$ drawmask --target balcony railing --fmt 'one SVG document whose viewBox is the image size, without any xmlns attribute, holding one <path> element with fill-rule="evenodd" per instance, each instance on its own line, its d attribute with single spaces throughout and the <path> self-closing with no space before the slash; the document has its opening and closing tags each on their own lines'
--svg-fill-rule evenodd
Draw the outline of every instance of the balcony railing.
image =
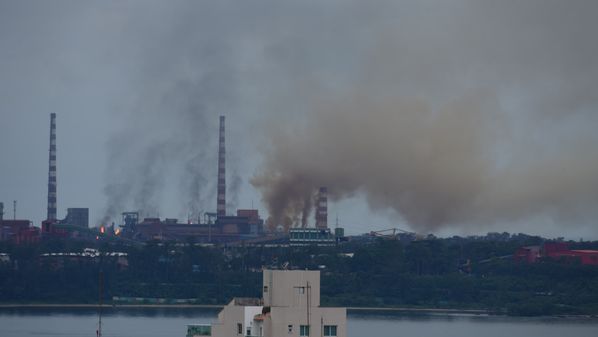
<svg viewBox="0 0 598 337">
<path fill-rule="evenodd" d="M 187 325 L 187 333 L 186 337 L 207 336 L 211 336 L 211 325 L 209 324 L 191 324 Z"/>
</svg>

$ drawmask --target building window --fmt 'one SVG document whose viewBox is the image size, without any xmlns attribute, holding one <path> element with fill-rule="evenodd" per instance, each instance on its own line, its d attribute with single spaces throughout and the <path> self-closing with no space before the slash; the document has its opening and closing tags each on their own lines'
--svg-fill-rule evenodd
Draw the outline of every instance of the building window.
<svg viewBox="0 0 598 337">
<path fill-rule="evenodd" d="M 335 325 L 325 325 L 324 328 L 324 336 L 337 336 L 337 326 Z"/>
<path fill-rule="evenodd" d="M 300 294 L 300 295 L 305 293 L 305 287 L 295 287 L 297 295 L 298 294 Z"/>
<path fill-rule="evenodd" d="M 293 331 L 293 325 L 288 325 L 288 332 L 290 335 Z"/>
<path fill-rule="evenodd" d="M 266 293 L 268 292 L 268 286 L 264 286 L 263 288 L 263 292 Z"/>
<path fill-rule="evenodd" d="M 309 336 L 310 325 L 300 325 L 300 336 Z"/>
<path fill-rule="evenodd" d="M 251 336 L 252 334 L 251 335 L 251 330 L 252 329 L 248 328 L 247 327 L 246 336 Z"/>
<path fill-rule="evenodd" d="M 240 335 L 242 334 L 243 327 L 241 323 L 237 323 L 237 334 Z"/>
</svg>

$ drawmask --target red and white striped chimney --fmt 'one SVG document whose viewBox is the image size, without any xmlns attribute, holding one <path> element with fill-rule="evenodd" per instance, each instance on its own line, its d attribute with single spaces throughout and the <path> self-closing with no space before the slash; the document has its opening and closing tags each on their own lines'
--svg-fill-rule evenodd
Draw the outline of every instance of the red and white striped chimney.
<svg viewBox="0 0 598 337">
<path fill-rule="evenodd" d="M 320 187 L 319 192 L 317 198 L 316 211 L 315 216 L 316 228 L 321 229 L 328 229 L 327 222 L 328 217 L 327 198 L 327 187 Z"/>
<path fill-rule="evenodd" d="M 217 216 L 226 216 L 226 184 L 225 153 L 225 117 L 220 115 L 219 141 L 218 156 L 218 169 L 217 192 Z"/>
<path fill-rule="evenodd" d="M 56 164 L 56 113 L 51 113 L 50 118 L 50 136 L 49 159 L 48 184 L 47 211 L 47 220 L 53 221 L 57 219 L 57 187 Z"/>
</svg>

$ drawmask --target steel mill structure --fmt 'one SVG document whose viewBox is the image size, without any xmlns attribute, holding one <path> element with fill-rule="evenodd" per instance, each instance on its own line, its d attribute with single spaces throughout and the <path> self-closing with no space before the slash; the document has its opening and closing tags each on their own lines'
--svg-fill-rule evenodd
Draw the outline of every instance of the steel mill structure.
<svg viewBox="0 0 598 337">
<path fill-rule="evenodd" d="M 50 120 L 49 150 L 48 167 L 48 182 L 47 205 L 47 217 L 42 223 L 42 235 L 49 237 L 92 237 L 95 235 L 88 230 L 88 218 L 89 208 L 69 208 L 66 218 L 62 220 L 58 219 L 57 208 L 57 144 L 56 113 L 50 113 Z"/>
<path fill-rule="evenodd" d="M 47 205 L 47 215 L 46 220 L 42 222 L 42 232 L 46 234 L 51 234 L 53 230 L 52 226 L 57 222 L 57 168 L 56 139 L 56 113 L 51 113 L 50 118 L 49 152 L 48 167 L 48 182 Z"/>
<path fill-rule="evenodd" d="M 50 118 L 50 138 L 49 157 L 48 180 L 47 210 L 47 221 L 55 221 L 57 218 L 57 185 L 56 162 L 56 113 L 51 113 Z"/>
<path fill-rule="evenodd" d="M 328 192 L 327 187 L 320 187 L 319 190 L 316 202 L 315 225 L 316 228 L 321 229 L 327 229 L 328 227 L 327 222 L 328 218 L 327 197 Z"/>
<path fill-rule="evenodd" d="M 315 226 L 308 228 L 291 228 L 288 233 L 264 233 L 264 222 L 260 217 L 257 209 L 238 209 L 235 215 L 228 215 L 226 208 L 226 151 L 225 128 L 225 116 L 219 116 L 218 147 L 216 213 L 206 212 L 202 223 L 200 217 L 195 223 L 192 219 L 182 223 L 173 218 L 162 219 L 155 217 L 141 218 L 139 212 L 126 212 L 122 214 L 123 237 L 140 241 L 159 240 L 191 241 L 201 243 L 232 243 L 237 242 L 254 243 L 281 240 L 281 237 L 286 237 L 291 245 L 332 245 L 337 244 L 343 235 L 342 227 L 333 233 L 328 227 L 328 191 L 327 187 L 320 187 L 315 198 Z"/>
<path fill-rule="evenodd" d="M 225 129 L 225 116 L 219 116 L 217 177 L 217 190 L 216 213 L 207 213 L 204 222 L 190 223 L 179 223 L 177 219 L 145 218 L 141 219 L 138 212 L 123 212 L 123 236 L 142 241 L 149 240 L 172 240 L 185 241 L 190 239 L 197 242 L 217 243 L 222 242 L 231 242 L 255 239 L 263 235 L 263 221 L 260 217 L 257 209 L 238 209 L 235 215 L 227 215 L 226 208 L 226 152 Z"/>
<path fill-rule="evenodd" d="M 0 241 L 12 241 L 17 244 L 24 243 L 31 243 L 39 241 L 39 229 L 31 224 L 33 223 L 28 220 L 20 220 L 16 219 L 16 201 L 13 201 L 13 218 L 9 220 L 4 219 L 4 203 L 0 201 Z"/>
<path fill-rule="evenodd" d="M 47 197 L 47 217 L 41 224 L 41 231 L 28 220 L 17 220 L 15 215 L 13 220 L 4 220 L 4 204 L 0 202 L 0 240 L 12 240 L 16 242 L 33 242 L 43 238 L 71 238 L 95 240 L 101 237 L 120 237 L 137 241 L 160 240 L 171 240 L 185 242 L 210 243 L 264 243 L 268 242 L 287 243 L 294 245 L 332 245 L 339 242 L 338 233 L 332 233 L 328 227 L 327 187 L 320 187 L 314 199 L 315 211 L 315 222 L 313 227 L 292 229 L 287 233 L 264 233 L 264 223 L 257 209 L 237 209 L 233 214 L 227 214 L 226 185 L 226 159 L 225 116 L 219 116 L 217 175 L 216 212 L 205 212 L 203 218 L 191 219 L 181 222 L 173 218 L 161 219 L 157 217 L 141 218 L 139 212 L 123 212 L 120 228 L 114 224 L 103 223 L 90 229 L 88 208 L 68 208 L 64 219 L 59 219 L 57 212 L 57 144 L 56 113 L 50 113 Z"/>
<path fill-rule="evenodd" d="M 220 116 L 219 136 L 218 157 L 218 164 L 217 197 L 217 216 L 219 217 L 226 216 L 226 167 L 225 162 L 226 158 L 225 139 L 225 116 Z"/>
</svg>

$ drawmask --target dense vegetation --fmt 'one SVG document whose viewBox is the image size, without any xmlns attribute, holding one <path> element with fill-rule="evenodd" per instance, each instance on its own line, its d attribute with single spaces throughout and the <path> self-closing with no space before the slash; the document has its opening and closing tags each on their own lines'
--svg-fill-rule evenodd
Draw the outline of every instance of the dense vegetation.
<svg viewBox="0 0 598 337">
<path fill-rule="evenodd" d="M 300 248 L 278 247 L 202 247 L 189 244 L 159 243 L 155 242 L 144 245 L 127 245 L 117 242 L 93 243 L 94 248 L 104 252 L 119 251 L 128 253 L 128 267 L 118 266 L 113 258 L 79 259 L 62 258 L 42 259 L 39 254 L 51 252 L 79 252 L 93 244 L 75 241 L 51 241 L 29 246 L 16 246 L 6 243 L 0 243 L 0 252 L 11 254 L 11 262 L 0 264 L 0 303 L 97 303 L 99 270 L 103 273 L 105 301 L 109 303 L 113 296 L 194 299 L 203 304 L 224 304 L 234 296 L 260 297 L 262 267 L 279 267 L 286 264 L 289 268 L 322 269 L 322 303 L 327 305 L 383 307 L 387 306 L 485 309 L 517 315 L 598 314 L 598 267 L 559 261 L 544 261 L 534 264 L 515 263 L 509 256 L 520 246 L 540 243 L 542 238 L 519 235 L 501 239 L 467 238 L 431 239 L 406 243 L 395 240 L 379 239 L 361 242 L 350 242 L 334 247 L 308 247 Z M 572 243 L 575 248 L 598 249 L 598 242 Z"/>
</svg>

